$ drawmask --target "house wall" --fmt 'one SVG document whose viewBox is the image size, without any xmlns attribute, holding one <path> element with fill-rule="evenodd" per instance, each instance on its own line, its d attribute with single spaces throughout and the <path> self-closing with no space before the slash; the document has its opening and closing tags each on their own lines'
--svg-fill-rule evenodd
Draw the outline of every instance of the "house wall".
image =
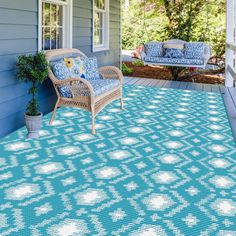
<svg viewBox="0 0 236 236">
<path fill-rule="evenodd" d="M 4 136 L 24 125 L 24 119 L 23 115 L 25 110 L 26 105 L 30 98 L 26 91 L 30 85 L 17 81 L 15 73 L 15 64 L 17 56 L 21 54 L 37 52 L 38 42 L 38 0 L 21 0 L 17 1 L 1 0 L 0 3 L 0 137 Z M 93 53 L 92 48 L 92 0 L 73 0 L 73 47 L 78 48 L 89 56 L 93 55 L 97 56 L 100 66 L 105 65 L 114 65 L 119 66 L 120 58 L 120 0 L 110 0 L 110 50 L 108 51 Z M 55 103 L 56 97 L 51 83 L 48 79 L 44 84 L 40 86 L 38 98 L 40 103 L 41 111 L 45 114 L 51 111 Z"/>
</svg>

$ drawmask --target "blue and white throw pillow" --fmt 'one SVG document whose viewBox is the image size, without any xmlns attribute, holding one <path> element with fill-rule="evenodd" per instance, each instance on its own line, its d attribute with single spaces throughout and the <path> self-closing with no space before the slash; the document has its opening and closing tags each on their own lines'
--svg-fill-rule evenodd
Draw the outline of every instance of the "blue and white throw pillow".
<svg viewBox="0 0 236 236">
<path fill-rule="evenodd" d="M 163 44 L 158 42 L 152 42 L 148 43 L 144 45 L 145 49 L 145 52 L 148 57 L 162 57 L 163 55 Z"/>
<path fill-rule="evenodd" d="M 65 64 L 64 59 L 63 59 L 56 61 L 51 64 L 51 67 L 53 72 L 55 76 L 58 80 L 63 80 L 67 79 L 71 77 L 71 73 L 69 69 Z"/>
<path fill-rule="evenodd" d="M 85 74 L 85 78 L 88 80 L 93 79 L 99 79 L 100 77 L 99 73 L 98 68 L 97 58 L 95 57 L 91 57 L 87 58 L 82 58 L 82 59 L 84 63 Z"/>
<path fill-rule="evenodd" d="M 70 78 L 71 78 L 71 73 L 69 69 L 65 64 L 64 59 L 61 59 L 61 60 L 54 62 L 51 65 L 52 70 L 55 76 L 58 80 L 64 80 Z M 60 93 L 62 97 L 68 98 L 72 98 L 72 94 L 70 89 L 69 86 L 65 85 L 62 85 L 58 87 L 59 93 Z"/>
<path fill-rule="evenodd" d="M 164 57 L 167 58 L 183 58 L 184 56 L 184 54 L 182 50 L 181 49 L 171 48 L 167 48 L 165 49 L 165 53 Z"/>
<path fill-rule="evenodd" d="M 52 63 L 52 70 L 54 74 L 58 80 L 63 80 L 71 78 L 76 78 L 80 77 L 81 78 L 85 78 L 85 73 L 83 61 L 73 58 L 64 58 Z"/>
<path fill-rule="evenodd" d="M 185 46 L 185 58 L 188 59 L 202 59 L 204 56 L 204 43 L 200 42 L 192 42 L 190 43 L 186 43 Z"/>
<path fill-rule="evenodd" d="M 82 60 L 78 60 L 74 58 L 65 58 L 54 62 L 51 64 L 52 70 L 55 76 L 58 80 L 64 80 L 72 78 L 85 78 L 85 74 L 83 61 Z M 73 98 L 72 93 L 70 89 L 70 86 L 65 84 L 58 87 L 59 93 L 60 93 L 62 97 L 69 98 Z"/>
</svg>

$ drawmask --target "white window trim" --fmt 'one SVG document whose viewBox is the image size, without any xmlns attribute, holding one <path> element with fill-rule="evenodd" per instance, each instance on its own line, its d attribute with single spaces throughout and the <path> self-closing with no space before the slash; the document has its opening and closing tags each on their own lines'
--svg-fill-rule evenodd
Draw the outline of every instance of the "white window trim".
<svg viewBox="0 0 236 236">
<path fill-rule="evenodd" d="M 73 0 L 66 0 L 69 2 L 67 3 L 62 3 L 61 1 L 60 5 L 65 6 L 64 8 L 63 15 L 66 16 L 66 19 L 63 19 L 63 29 L 65 29 L 63 33 L 63 38 L 62 47 L 65 48 L 72 48 L 73 32 Z M 45 2 L 58 4 L 58 0 L 38 0 L 38 51 L 42 51 L 42 3 Z"/>
<path fill-rule="evenodd" d="M 95 22 L 94 18 L 95 14 L 95 0 L 93 0 L 93 21 L 92 38 L 92 46 L 93 52 L 97 52 L 110 50 L 109 49 L 109 43 L 110 39 L 109 30 L 109 17 L 110 13 L 109 8 L 109 0 L 105 0 L 105 10 L 104 10 L 106 17 L 105 21 L 105 25 L 103 33 L 103 42 L 105 42 L 101 45 L 95 45 L 94 42 L 94 28 Z M 102 13 L 102 10 L 101 11 Z"/>
</svg>

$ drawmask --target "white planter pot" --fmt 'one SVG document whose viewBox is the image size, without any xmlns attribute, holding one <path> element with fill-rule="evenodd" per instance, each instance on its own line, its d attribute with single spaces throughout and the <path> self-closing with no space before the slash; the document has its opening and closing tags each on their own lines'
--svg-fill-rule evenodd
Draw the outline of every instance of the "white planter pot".
<svg viewBox="0 0 236 236">
<path fill-rule="evenodd" d="M 43 115 L 41 112 L 38 116 L 30 116 L 26 114 L 25 115 L 25 119 L 26 127 L 28 131 L 28 133 L 27 137 L 30 138 L 38 138 L 39 136 L 39 131 L 42 123 L 42 119 Z"/>
</svg>

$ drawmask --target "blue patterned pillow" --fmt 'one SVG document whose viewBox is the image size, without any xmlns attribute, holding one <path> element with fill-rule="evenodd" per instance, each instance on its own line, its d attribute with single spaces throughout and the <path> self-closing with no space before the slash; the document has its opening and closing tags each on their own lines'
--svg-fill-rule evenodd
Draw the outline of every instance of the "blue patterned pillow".
<svg viewBox="0 0 236 236">
<path fill-rule="evenodd" d="M 151 42 L 146 44 L 145 45 L 145 52 L 148 57 L 162 57 L 163 55 L 163 44 L 161 43 L 155 42 Z"/>
<path fill-rule="evenodd" d="M 84 63 L 80 58 L 64 58 L 64 62 L 66 66 L 66 68 L 67 66 L 70 72 L 70 77 L 72 78 L 76 78 L 80 77 L 81 78 L 85 78 L 85 74 Z"/>
<path fill-rule="evenodd" d="M 97 58 L 95 57 L 91 57 L 89 58 L 80 58 L 83 60 L 84 64 L 85 73 L 85 77 L 87 80 L 94 79 L 98 79 L 100 78 L 98 69 Z"/>
<path fill-rule="evenodd" d="M 200 42 L 193 42 L 191 43 L 186 43 L 185 46 L 185 58 L 188 59 L 202 59 L 204 56 L 204 43 Z"/>
<path fill-rule="evenodd" d="M 70 78 L 71 78 L 71 73 L 69 69 L 65 64 L 64 59 L 61 59 L 61 60 L 54 62 L 51 64 L 52 70 L 55 76 L 58 80 L 64 80 Z M 62 97 L 69 98 L 73 97 L 72 96 L 71 90 L 70 90 L 69 86 L 65 85 L 58 87 L 59 93 L 60 93 Z"/>
<path fill-rule="evenodd" d="M 79 78 L 77 77 L 85 78 L 85 74 L 83 61 L 78 59 L 72 58 L 65 58 L 54 62 L 51 64 L 52 70 L 55 76 L 58 80 L 63 80 L 71 78 Z M 58 89 L 62 97 L 68 98 L 72 98 L 72 94 L 69 86 L 67 85 L 62 85 L 58 87 Z"/>
<path fill-rule="evenodd" d="M 164 57 L 167 58 L 182 58 L 184 57 L 184 53 L 183 52 L 181 49 L 170 48 L 166 48 L 165 50 L 165 54 Z"/>
<path fill-rule="evenodd" d="M 76 78 L 78 77 L 85 78 L 85 74 L 83 61 L 81 60 L 76 59 L 72 58 L 65 58 L 58 61 L 52 63 L 52 70 L 54 74 L 58 80 L 64 80 L 70 78 Z"/>
<path fill-rule="evenodd" d="M 51 67 L 53 72 L 55 76 L 58 80 L 64 80 L 70 78 L 71 73 L 70 72 L 69 68 L 65 65 L 64 60 L 65 59 L 61 59 L 61 60 L 56 61 L 51 64 Z"/>
</svg>

